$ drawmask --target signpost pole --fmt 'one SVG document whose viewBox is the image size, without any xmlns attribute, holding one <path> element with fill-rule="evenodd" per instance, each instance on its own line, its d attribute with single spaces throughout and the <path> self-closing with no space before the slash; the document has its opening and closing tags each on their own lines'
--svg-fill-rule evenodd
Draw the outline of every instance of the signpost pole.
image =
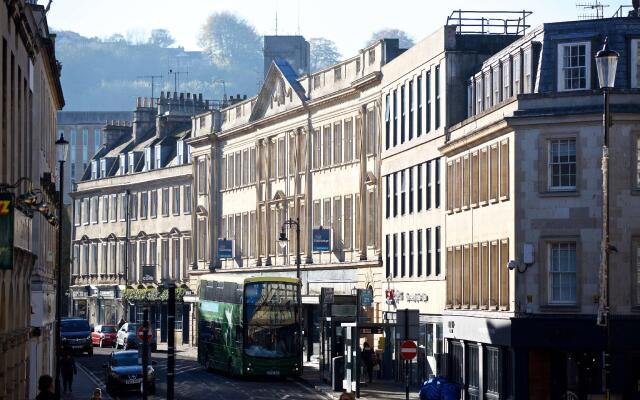
<svg viewBox="0 0 640 400">
<path fill-rule="evenodd" d="M 359 338 L 360 340 L 359 324 L 361 308 L 361 289 L 356 289 L 356 306 L 357 306 L 356 310 L 355 333 L 356 357 L 354 363 L 356 369 L 355 373 L 356 383 L 356 398 L 360 398 L 360 355 Z"/>
<path fill-rule="evenodd" d="M 149 347 L 148 338 L 149 327 L 148 320 L 148 309 L 145 305 L 143 312 L 143 344 L 142 363 L 143 373 L 142 392 L 143 400 L 147 400 L 148 396 L 148 386 L 147 379 L 149 359 L 148 358 L 149 353 L 148 352 Z"/>
<path fill-rule="evenodd" d="M 171 282 L 168 289 L 168 314 L 167 318 L 168 328 L 168 345 L 167 368 L 167 400 L 174 400 L 174 382 L 175 360 L 175 314 L 176 300 L 175 296 L 176 292 L 176 287 L 175 283 Z"/>
<path fill-rule="evenodd" d="M 405 363 L 405 384 L 406 400 L 409 400 L 409 366 L 410 360 L 406 360 Z M 409 313 L 408 309 L 405 308 L 405 324 L 404 329 L 405 335 L 404 340 L 409 340 Z"/>
</svg>

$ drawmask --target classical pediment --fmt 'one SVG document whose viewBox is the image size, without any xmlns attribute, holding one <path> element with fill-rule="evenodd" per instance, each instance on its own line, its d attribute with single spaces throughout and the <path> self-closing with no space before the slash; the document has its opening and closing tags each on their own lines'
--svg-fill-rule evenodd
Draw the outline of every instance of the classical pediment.
<svg viewBox="0 0 640 400">
<path fill-rule="evenodd" d="M 280 58 L 276 58 L 272 63 L 265 79 L 265 81 L 257 97 L 256 103 L 252 111 L 250 119 L 251 122 L 283 112 L 303 105 L 306 100 L 306 96 L 303 88 L 297 80 L 298 76 L 288 62 Z"/>
</svg>

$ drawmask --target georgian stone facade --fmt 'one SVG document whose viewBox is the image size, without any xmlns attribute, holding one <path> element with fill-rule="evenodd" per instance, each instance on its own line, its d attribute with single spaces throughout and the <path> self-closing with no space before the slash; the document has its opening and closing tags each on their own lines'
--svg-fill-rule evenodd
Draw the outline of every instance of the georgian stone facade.
<svg viewBox="0 0 640 400">
<path fill-rule="evenodd" d="M 55 57 L 54 36 L 50 34 L 43 6 L 23 1 L 4 1 L 0 7 L 0 35 L 2 42 L 0 53 L 0 93 L 0 183 L 13 184 L 20 178 L 28 178 L 36 189 L 41 189 L 40 200 L 48 202 L 53 209 L 59 198 L 55 186 L 57 182 L 55 143 L 56 137 L 56 112 L 65 105 L 59 79 L 60 67 Z M 15 232 L 13 270 L 0 270 L 0 398 L 20 400 L 35 397 L 38 377 L 43 374 L 54 375 L 55 351 L 55 325 L 56 229 L 38 211 L 30 218 L 17 209 L 14 217 L 21 222 Z M 23 182 L 18 188 L 10 189 L 17 196 L 29 191 L 29 183 Z"/>
</svg>

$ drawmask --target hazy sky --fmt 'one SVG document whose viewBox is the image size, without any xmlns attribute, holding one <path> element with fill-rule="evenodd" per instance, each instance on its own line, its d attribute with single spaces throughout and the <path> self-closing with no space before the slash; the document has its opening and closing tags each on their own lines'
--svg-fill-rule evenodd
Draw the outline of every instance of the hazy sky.
<svg viewBox="0 0 640 400">
<path fill-rule="evenodd" d="M 529 10 L 534 12 L 529 21 L 533 26 L 546 22 L 577 19 L 578 15 L 589 11 L 576 8 L 576 3 L 591 3 L 595 0 L 394 0 L 390 1 L 372 0 L 54 0 L 48 15 L 49 25 L 57 29 L 75 31 L 83 35 L 104 37 L 116 33 L 144 36 L 153 28 L 168 28 L 179 44 L 190 50 L 198 49 L 197 38 L 200 27 L 210 13 L 226 10 L 231 11 L 244 18 L 255 27 L 260 34 L 274 34 L 276 10 L 278 15 L 278 34 L 295 34 L 299 32 L 307 38 L 324 37 L 335 41 L 343 57 L 354 55 L 364 44 L 373 31 L 383 28 L 397 28 L 406 30 L 416 42 L 446 23 L 447 16 L 455 9 L 478 10 Z M 600 0 L 610 6 L 604 10 L 605 16 L 610 16 L 622 5 L 631 4 L 631 0 Z M 48 0 L 39 0 L 41 5 Z"/>
</svg>

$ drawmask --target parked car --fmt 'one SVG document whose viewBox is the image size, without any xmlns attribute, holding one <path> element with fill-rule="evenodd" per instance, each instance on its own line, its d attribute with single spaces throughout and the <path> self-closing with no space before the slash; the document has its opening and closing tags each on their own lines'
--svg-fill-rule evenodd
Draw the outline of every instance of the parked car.
<svg viewBox="0 0 640 400">
<path fill-rule="evenodd" d="M 133 323 L 124 323 L 118 331 L 115 346 L 116 349 L 120 348 L 124 349 L 137 348 L 142 345 L 142 341 L 136 336 L 136 332 L 141 324 Z M 149 345 L 151 346 L 151 351 L 155 352 L 157 349 L 157 343 L 156 339 L 155 330 L 153 327 L 150 327 L 152 335 Z"/>
<path fill-rule="evenodd" d="M 142 387 L 143 373 L 142 366 L 139 362 L 138 351 L 134 350 L 127 350 L 123 351 L 114 351 L 109 358 L 108 364 L 103 365 L 106 376 L 105 380 L 107 392 L 113 394 L 120 394 L 132 391 L 141 391 Z M 149 394 L 154 394 L 156 389 L 155 380 L 155 371 L 150 364 L 147 370 L 147 382 L 149 390 Z"/>
<path fill-rule="evenodd" d="M 74 317 L 62 318 L 60 326 L 62 347 L 64 351 L 71 352 L 86 352 L 90 355 L 93 355 L 93 351 L 91 329 L 87 320 L 85 319 Z"/>
<path fill-rule="evenodd" d="M 110 346 L 114 346 L 115 344 L 117 333 L 117 326 L 113 325 L 96 325 L 93 330 L 91 334 L 92 340 L 92 345 L 99 345 L 99 347 Z"/>
</svg>

